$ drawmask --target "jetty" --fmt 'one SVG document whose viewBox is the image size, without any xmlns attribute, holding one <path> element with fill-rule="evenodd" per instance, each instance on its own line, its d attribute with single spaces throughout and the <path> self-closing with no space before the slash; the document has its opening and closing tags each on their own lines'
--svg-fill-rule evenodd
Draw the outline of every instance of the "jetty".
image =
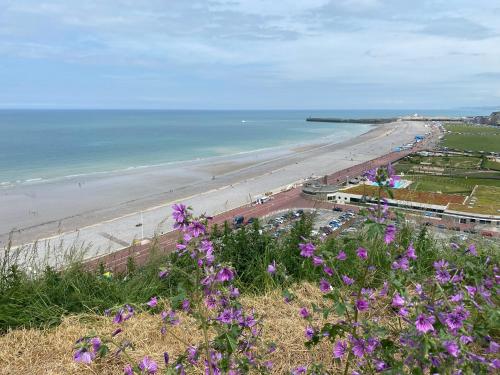
<svg viewBox="0 0 500 375">
<path fill-rule="evenodd" d="M 332 118 L 310 117 L 307 118 L 306 121 L 311 122 L 318 122 L 341 123 L 346 123 L 369 124 L 382 124 L 395 122 L 402 121 L 419 121 L 428 122 L 432 121 L 437 122 L 463 122 L 465 118 L 459 117 L 437 116 L 422 116 L 414 115 L 412 116 L 408 116 L 385 118 L 359 118 L 355 119 L 351 118 Z"/>
</svg>

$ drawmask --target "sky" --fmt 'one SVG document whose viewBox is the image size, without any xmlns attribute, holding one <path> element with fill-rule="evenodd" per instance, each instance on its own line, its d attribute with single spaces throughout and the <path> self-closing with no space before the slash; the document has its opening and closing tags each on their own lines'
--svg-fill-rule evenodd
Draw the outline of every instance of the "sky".
<svg viewBox="0 0 500 375">
<path fill-rule="evenodd" d="M 500 1 L 496 0 L 131 0 L 0 0 L 0 108 L 119 108 L 170 109 L 305 109 L 448 108 L 500 106 Z"/>
</svg>

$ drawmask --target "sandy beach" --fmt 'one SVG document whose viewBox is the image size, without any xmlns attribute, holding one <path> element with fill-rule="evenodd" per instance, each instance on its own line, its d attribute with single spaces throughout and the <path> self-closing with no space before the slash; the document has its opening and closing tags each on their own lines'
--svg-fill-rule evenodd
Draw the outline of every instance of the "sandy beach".
<svg viewBox="0 0 500 375">
<path fill-rule="evenodd" d="M 92 245 L 89 257 L 117 250 L 142 237 L 143 231 L 145 238 L 171 230 L 170 204 L 181 201 L 194 207 L 196 212 L 204 212 L 213 215 L 251 202 L 253 196 L 270 191 L 277 191 L 286 186 L 313 176 L 322 176 L 388 153 L 392 148 L 412 140 L 415 135 L 424 133 L 426 129 L 423 122 L 398 122 L 373 127 L 370 131 L 360 136 L 339 143 L 332 139 L 298 147 L 270 149 L 231 156 L 186 162 L 163 166 L 138 169 L 102 176 L 91 176 L 1 189 L 0 194 L 0 246 L 5 246 L 10 237 L 14 245 L 26 244 L 39 240 L 38 247 L 39 256 L 43 257 L 47 249 L 55 243 Z M 136 225 L 141 222 L 145 224 L 141 227 Z"/>
</svg>

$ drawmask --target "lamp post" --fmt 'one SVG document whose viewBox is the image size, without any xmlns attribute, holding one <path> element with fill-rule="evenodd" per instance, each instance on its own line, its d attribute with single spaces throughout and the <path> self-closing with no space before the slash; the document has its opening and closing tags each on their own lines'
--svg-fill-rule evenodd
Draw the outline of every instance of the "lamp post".
<svg viewBox="0 0 500 375">
<path fill-rule="evenodd" d="M 141 218 L 141 240 L 144 239 L 144 226 L 143 217 L 143 213 L 142 211 L 140 212 Z"/>
</svg>

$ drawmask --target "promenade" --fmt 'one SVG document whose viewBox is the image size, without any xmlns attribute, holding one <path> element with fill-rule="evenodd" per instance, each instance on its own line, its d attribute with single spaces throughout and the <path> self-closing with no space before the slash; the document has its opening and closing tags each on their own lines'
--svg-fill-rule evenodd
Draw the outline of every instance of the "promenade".
<svg viewBox="0 0 500 375">
<path fill-rule="evenodd" d="M 317 201 L 305 198 L 301 193 L 302 186 L 298 186 L 286 191 L 280 192 L 274 195 L 272 199 L 264 204 L 242 206 L 214 216 L 210 224 L 223 225 L 226 220 L 230 223 L 235 216 L 244 216 L 246 220 L 251 217 L 263 217 L 282 210 L 288 210 L 318 208 L 330 209 L 334 208 L 334 203 L 323 201 Z M 144 264 L 149 257 L 152 246 L 161 253 L 167 253 L 174 250 L 180 235 L 176 230 L 156 237 L 151 243 L 143 245 L 136 245 L 90 260 L 87 264 L 90 269 L 102 264 L 108 269 L 118 272 L 125 271 L 129 257 L 138 265 Z M 360 175 L 370 169 L 386 165 L 395 162 L 413 152 L 425 149 L 431 146 L 435 138 L 429 138 L 412 149 L 401 152 L 392 152 L 379 157 L 336 172 L 327 176 L 327 183 L 333 183 L 344 180 L 349 177 Z"/>
<path fill-rule="evenodd" d="M 221 222 L 240 213 L 247 217 L 263 215 L 273 210 L 311 204 L 300 200 L 300 188 L 283 193 L 278 193 L 289 186 L 299 184 L 313 176 L 317 178 L 328 175 L 328 181 L 334 181 L 361 174 L 364 170 L 396 160 L 406 154 L 401 152 L 393 153 L 389 151 L 394 147 L 412 141 L 417 134 L 423 134 L 431 129 L 420 122 L 399 122 L 377 126 L 371 131 L 355 138 L 343 142 L 323 144 L 296 150 L 292 153 L 247 164 L 239 164 L 229 171 L 214 173 L 218 166 L 210 165 L 199 166 L 195 164 L 177 172 L 177 178 L 158 170 L 159 177 L 148 172 L 142 176 L 134 176 L 132 186 L 128 179 L 122 183 L 113 182 L 112 188 L 109 192 L 109 201 L 113 199 L 113 194 L 123 196 L 124 202 L 117 207 L 123 215 L 103 220 L 96 220 L 101 211 L 89 211 L 85 215 L 93 224 L 57 233 L 31 244 L 24 245 L 27 253 L 35 247 L 32 261 L 38 265 L 46 264 L 58 267 L 64 266 L 67 261 L 62 253 L 68 248 L 77 249 L 84 248 L 88 249 L 83 259 L 91 259 L 105 256 L 109 259 L 119 259 L 121 254 L 130 253 L 126 245 L 145 239 L 160 238 L 163 247 L 168 248 L 173 224 L 170 205 L 179 201 L 194 208 L 196 214 L 206 213 Z M 268 192 L 274 192 L 273 201 L 247 211 L 254 196 Z M 193 174 L 195 170 L 201 170 L 206 176 L 201 179 Z M 97 195 L 100 201 L 104 200 L 103 196 Z M 142 196 L 145 200 L 136 199 Z"/>
</svg>

